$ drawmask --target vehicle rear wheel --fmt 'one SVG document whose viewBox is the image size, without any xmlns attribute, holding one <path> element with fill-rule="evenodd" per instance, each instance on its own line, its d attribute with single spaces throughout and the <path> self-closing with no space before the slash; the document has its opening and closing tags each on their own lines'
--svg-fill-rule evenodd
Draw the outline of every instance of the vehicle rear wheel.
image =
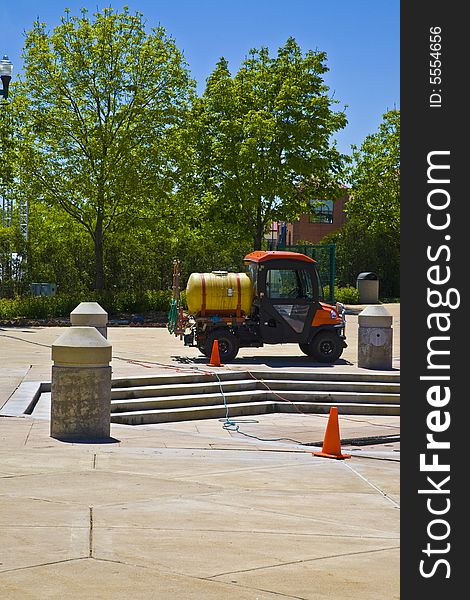
<svg viewBox="0 0 470 600">
<path fill-rule="evenodd" d="M 196 347 L 198 347 L 198 349 L 204 356 L 209 357 L 210 357 L 211 353 L 211 351 L 210 349 L 208 353 L 207 350 L 208 346 L 205 344 L 200 344 Z"/>
<path fill-rule="evenodd" d="M 310 355 L 309 346 L 309 344 L 307 343 L 300 343 L 299 346 L 300 349 L 304 354 L 309 355 Z"/>
<path fill-rule="evenodd" d="M 308 346 L 309 350 L 308 355 L 312 357 L 319 362 L 326 363 L 332 363 L 339 359 L 343 351 L 343 342 L 336 332 L 332 331 L 321 331 L 312 339 Z"/>
<path fill-rule="evenodd" d="M 229 331 L 219 330 L 221 331 L 215 331 L 208 335 L 205 347 L 207 353 L 203 352 L 206 356 L 210 357 L 214 340 L 218 339 L 219 354 L 221 362 L 230 362 L 235 358 L 239 350 L 239 343 L 237 337 Z"/>
</svg>

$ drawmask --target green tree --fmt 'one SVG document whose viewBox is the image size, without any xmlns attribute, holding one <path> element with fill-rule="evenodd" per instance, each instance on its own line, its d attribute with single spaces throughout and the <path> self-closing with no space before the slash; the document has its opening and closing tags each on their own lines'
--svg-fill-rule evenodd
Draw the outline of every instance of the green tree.
<svg viewBox="0 0 470 600">
<path fill-rule="evenodd" d="M 181 123 L 192 94 L 193 85 L 181 53 L 161 26 L 146 33 L 143 14 L 130 14 L 126 7 L 121 13 L 106 8 L 90 17 L 83 8 L 80 18 L 66 13 L 52 33 L 47 33 L 45 23 L 36 22 L 27 34 L 24 53 L 25 69 L 24 92 L 29 99 L 24 117 L 32 137 L 33 150 L 24 156 L 25 185 L 31 197 L 40 198 L 47 205 L 61 208 L 82 226 L 93 240 L 95 263 L 95 288 L 100 291 L 104 286 L 104 242 L 111 228 L 130 228 L 143 207 L 150 207 L 156 213 L 169 202 L 175 185 L 172 152 L 172 130 Z"/>
<path fill-rule="evenodd" d="M 349 221 L 338 231 L 326 237 L 321 243 L 336 243 L 336 270 L 335 277 L 337 285 L 342 286 L 351 285 L 355 287 L 358 274 L 365 271 L 373 271 L 378 275 L 380 298 L 400 297 L 400 277 L 399 266 L 400 256 L 399 239 L 393 240 L 388 236 L 368 231 L 355 221 Z"/>
<path fill-rule="evenodd" d="M 17 85 L 13 84 L 10 89 L 9 99 L 0 99 L 0 295 L 12 295 L 18 288 L 19 273 L 14 264 L 14 256 L 21 257 L 21 267 L 24 268 L 24 238 L 20 235 L 19 218 L 20 199 L 19 192 L 19 158 L 23 145 L 21 116 L 24 108 L 25 98 L 16 92 Z"/>
<path fill-rule="evenodd" d="M 377 132 L 366 137 L 360 148 L 353 147 L 353 154 L 349 172 L 350 196 L 345 208 L 348 218 L 346 224 L 337 232 L 327 237 L 324 242 L 336 242 L 336 255 L 337 277 L 339 285 L 355 285 L 357 276 L 362 271 L 375 271 L 379 276 L 381 297 L 399 297 L 399 287 L 400 241 L 400 151 L 399 147 L 400 133 L 400 115 L 398 109 L 386 112 Z"/>
<path fill-rule="evenodd" d="M 58 293 L 69 293 L 84 292 L 93 288 L 94 268 L 94 257 L 93 248 L 89 242 L 89 236 L 84 228 L 74 219 L 58 206 L 48 206 L 41 202 L 33 200 L 30 205 L 29 216 L 29 232 L 27 248 L 27 271 L 26 276 L 28 282 L 52 282 L 58 285 Z"/>
<path fill-rule="evenodd" d="M 212 219 L 237 224 L 240 238 L 250 236 L 255 249 L 259 249 L 268 226 L 274 220 L 292 221 L 307 210 L 311 199 L 337 196 L 338 187 L 343 158 L 331 141 L 331 136 L 346 125 L 345 114 L 332 109 L 335 102 L 329 95 L 323 77 L 327 69 L 325 52 L 309 51 L 304 54 L 294 39 L 290 37 L 285 45 L 279 49 L 275 57 L 271 57 L 267 48 L 251 51 L 236 75 L 232 77 L 226 60 L 222 57 L 208 80 L 204 95 L 194 103 L 192 114 L 192 145 L 199 178 L 195 183 L 197 201 Z"/>
<path fill-rule="evenodd" d="M 398 235 L 400 224 L 400 114 L 398 110 L 391 110 L 383 115 L 383 119 L 377 132 L 366 137 L 360 148 L 353 147 L 353 161 L 349 176 L 349 183 L 351 187 L 351 197 L 346 206 L 346 211 L 349 218 L 359 224 L 370 233 L 383 233 L 387 235 Z"/>
<path fill-rule="evenodd" d="M 0 100 L 0 184 L 2 188 L 7 185 L 11 185 L 15 175 L 16 155 L 14 135 L 15 128 L 14 125 L 14 111 L 10 102 L 2 98 Z"/>
</svg>

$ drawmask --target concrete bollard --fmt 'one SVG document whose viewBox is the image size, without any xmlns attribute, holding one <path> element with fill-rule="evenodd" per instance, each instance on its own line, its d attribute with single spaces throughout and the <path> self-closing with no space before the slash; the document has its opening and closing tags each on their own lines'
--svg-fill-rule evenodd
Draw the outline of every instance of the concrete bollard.
<svg viewBox="0 0 470 600">
<path fill-rule="evenodd" d="M 108 313 L 96 302 L 81 302 L 70 314 L 71 326 L 84 326 L 95 327 L 100 332 L 103 337 L 107 338 L 107 331 Z"/>
<path fill-rule="evenodd" d="M 393 337 L 392 322 L 393 318 L 384 306 L 379 305 L 365 308 L 358 316 L 359 329 L 358 334 L 358 366 L 364 368 L 383 370 L 392 369 L 392 347 Z"/>
<path fill-rule="evenodd" d="M 110 437 L 111 375 L 111 370 L 112 346 L 94 327 L 71 327 L 52 344 L 52 359 L 51 410 L 50 437 L 61 439 L 102 439 Z"/>
</svg>

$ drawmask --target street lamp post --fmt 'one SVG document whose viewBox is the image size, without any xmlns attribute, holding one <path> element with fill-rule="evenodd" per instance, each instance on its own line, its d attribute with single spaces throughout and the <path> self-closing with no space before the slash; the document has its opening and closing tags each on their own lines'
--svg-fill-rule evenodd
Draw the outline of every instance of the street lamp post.
<svg viewBox="0 0 470 600">
<path fill-rule="evenodd" d="M 13 65 L 6 54 L 0 62 L 0 77 L 2 84 L 2 89 L 0 89 L 0 96 L 7 100 L 8 96 L 8 91 L 12 73 Z M 11 201 L 6 193 L 6 184 L 2 179 L 0 173 L 0 184 L 1 208 L 2 214 L 1 225 L 2 227 L 11 225 L 11 221 L 12 206 Z M 6 279 L 11 278 L 11 249 L 6 247 L 0 249 L 2 255 L 0 265 L 0 283 L 4 284 Z"/>
<path fill-rule="evenodd" d="M 2 60 L 0 62 L 0 77 L 4 88 L 0 91 L 0 95 L 7 99 L 8 97 L 8 91 L 12 73 L 13 65 L 9 59 L 7 55 L 4 55 Z"/>
</svg>

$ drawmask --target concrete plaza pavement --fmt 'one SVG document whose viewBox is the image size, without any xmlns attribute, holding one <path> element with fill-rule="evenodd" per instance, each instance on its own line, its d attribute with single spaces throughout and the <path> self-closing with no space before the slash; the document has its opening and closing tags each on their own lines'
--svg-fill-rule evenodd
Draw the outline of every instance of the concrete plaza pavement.
<svg viewBox="0 0 470 600">
<path fill-rule="evenodd" d="M 64 443 L 49 437 L 49 421 L 27 417 L 0 417 L 0 598 L 5 600 L 160 599 L 272 599 L 277 598 L 390 600 L 399 598 L 399 444 L 395 442 L 363 446 L 342 446 L 353 458 L 341 462 L 312 456 L 313 444 L 323 439 L 327 419 L 326 415 L 274 414 L 239 420 L 239 432 L 227 429 L 218 419 L 139 426 L 112 425 L 109 443 Z M 136 327 L 108 327 L 108 339 L 113 345 L 113 376 L 148 375 L 206 367 L 207 360 L 163 329 Z M 64 331 L 59 328 L 5 328 L 0 328 L 0 409 L 23 381 L 50 381 L 50 345 Z M 326 369 L 305 357 L 295 345 L 287 345 L 242 350 L 230 369 Z M 399 417 L 340 415 L 341 438 L 399 434 Z M 343 372 L 362 370 L 357 368 L 357 315 L 347 315 L 348 348 L 332 369 Z M 399 305 L 386 305 L 393 316 L 394 338 L 393 367 L 399 370 Z"/>
</svg>

